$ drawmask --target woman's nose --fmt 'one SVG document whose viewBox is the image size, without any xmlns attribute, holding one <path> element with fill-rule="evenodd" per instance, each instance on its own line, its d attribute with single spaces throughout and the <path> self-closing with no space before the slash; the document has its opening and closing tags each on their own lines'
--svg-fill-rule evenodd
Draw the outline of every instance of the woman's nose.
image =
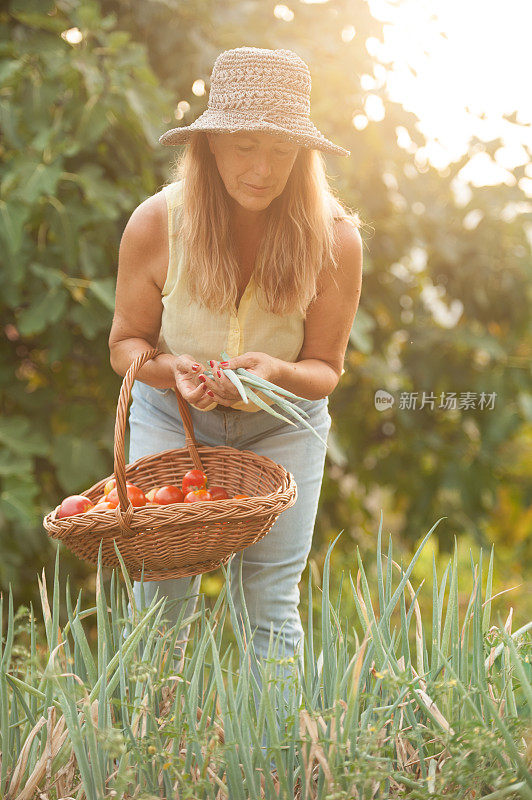
<svg viewBox="0 0 532 800">
<path fill-rule="evenodd" d="M 262 175 L 267 176 L 271 173 L 271 165 L 270 160 L 268 156 L 264 156 L 262 157 L 258 157 L 254 165 L 255 170 L 258 175 Z"/>
</svg>

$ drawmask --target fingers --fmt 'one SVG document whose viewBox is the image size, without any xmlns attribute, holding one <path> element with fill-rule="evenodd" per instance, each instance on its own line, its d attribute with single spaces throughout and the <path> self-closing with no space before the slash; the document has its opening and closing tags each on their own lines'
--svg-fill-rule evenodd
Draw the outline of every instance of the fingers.
<svg viewBox="0 0 532 800">
<path fill-rule="evenodd" d="M 229 380 L 220 366 L 220 362 L 212 360 L 208 362 L 212 370 L 213 376 L 212 378 L 206 376 L 205 386 L 214 393 L 215 398 L 220 404 L 229 405 L 241 399 L 240 395 L 233 383 Z"/>
<path fill-rule="evenodd" d="M 207 369 L 212 370 L 213 376 L 211 377 L 205 374 L 205 367 L 202 363 L 197 361 L 189 354 L 182 354 L 177 357 L 179 365 L 179 376 L 177 380 L 179 389 L 186 400 L 199 408 L 203 408 L 215 402 L 221 405 L 229 406 L 242 399 L 237 389 L 224 373 L 219 361 L 209 360 Z"/>
<path fill-rule="evenodd" d="M 191 355 L 187 354 L 182 354 L 176 358 L 179 363 L 180 369 L 188 372 L 193 375 L 197 375 L 203 372 L 205 368 L 202 362 L 196 361 Z"/>
<path fill-rule="evenodd" d="M 193 373 L 189 373 L 182 364 L 176 374 L 176 385 L 179 391 L 185 400 L 191 404 L 199 408 L 205 408 L 213 403 L 215 399 L 213 396 L 207 394 L 204 383 L 200 381 L 199 376 Z"/>
<path fill-rule="evenodd" d="M 187 392 L 185 399 L 192 405 L 198 408 L 202 409 L 207 407 L 217 400 L 209 395 L 208 395 L 202 384 L 201 384 L 194 389 Z"/>
</svg>

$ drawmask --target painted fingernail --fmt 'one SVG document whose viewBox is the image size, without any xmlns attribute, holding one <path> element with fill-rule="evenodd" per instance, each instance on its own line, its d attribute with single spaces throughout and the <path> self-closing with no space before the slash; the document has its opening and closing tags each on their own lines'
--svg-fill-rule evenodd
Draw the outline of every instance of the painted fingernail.
<svg viewBox="0 0 532 800">
<path fill-rule="evenodd" d="M 213 367 L 214 369 L 214 362 L 213 360 L 209 360 L 209 362 L 208 362 L 212 369 Z"/>
<path fill-rule="evenodd" d="M 206 382 L 207 379 L 206 378 L 203 374 L 199 374 L 201 375 L 198 375 L 199 380 L 203 382 Z"/>
<path fill-rule="evenodd" d="M 212 391 L 208 390 L 207 389 L 207 394 L 211 396 L 212 397 L 214 397 L 214 393 Z"/>
<path fill-rule="evenodd" d="M 223 367 L 227 367 L 229 363 L 228 361 L 224 361 L 226 362 L 221 362 L 221 366 Z"/>
<path fill-rule="evenodd" d="M 200 365 L 198 364 L 193 364 L 192 366 L 192 370 L 194 370 L 194 371 L 200 368 Z"/>
<path fill-rule="evenodd" d="M 218 368 L 217 370 L 217 373 L 218 377 L 221 377 L 221 372 Z"/>
</svg>

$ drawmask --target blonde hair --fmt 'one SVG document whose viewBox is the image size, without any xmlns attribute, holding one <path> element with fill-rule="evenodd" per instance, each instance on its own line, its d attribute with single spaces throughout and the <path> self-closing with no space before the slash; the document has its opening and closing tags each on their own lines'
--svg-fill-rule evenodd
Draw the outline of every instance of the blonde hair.
<svg viewBox="0 0 532 800">
<path fill-rule="evenodd" d="M 258 299 L 269 312 L 281 315 L 298 313 L 305 317 L 307 307 L 317 295 L 319 272 L 326 267 L 337 269 L 335 219 L 346 219 L 358 230 L 362 225 L 359 215 L 346 208 L 335 195 L 328 182 L 323 155 L 318 150 L 300 147 L 283 192 L 270 203 L 265 230 L 258 249 L 253 275 L 255 283 L 261 290 Z M 235 306 L 238 293 L 239 268 L 236 248 L 231 231 L 228 196 L 204 132 L 195 132 L 172 167 L 170 182 L 184 180 L 183 202 L 178 209 L 176 230 L 184 255 L 189 292 L 195 300 L 216 311 L 228 310 Z"/>
</svg>

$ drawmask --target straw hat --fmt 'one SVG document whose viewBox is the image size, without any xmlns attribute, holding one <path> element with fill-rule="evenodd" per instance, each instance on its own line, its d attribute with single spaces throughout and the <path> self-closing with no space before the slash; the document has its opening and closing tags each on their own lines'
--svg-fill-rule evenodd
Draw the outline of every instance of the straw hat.
<svg viewBox="0 0 532 800">
<path fill-rule="evenodd" d="M 277 134 L 301 146 L 339 155 L 350 156 L 350 151 L 336 145 L 327 139 L 309 119 L 310 109 L 311 75 L 308 66 L 295 52 L 285 49 L 267 49 L 251 47 L 241 47 L 223 52 L 217 57 L 212 71 L 210 89 L 207 109 L 190 125 L 169 130 L 158 139 L 162 145 L 171 146 L 186 143 L 194 131 L 259 131 Z"/>
</svg>

